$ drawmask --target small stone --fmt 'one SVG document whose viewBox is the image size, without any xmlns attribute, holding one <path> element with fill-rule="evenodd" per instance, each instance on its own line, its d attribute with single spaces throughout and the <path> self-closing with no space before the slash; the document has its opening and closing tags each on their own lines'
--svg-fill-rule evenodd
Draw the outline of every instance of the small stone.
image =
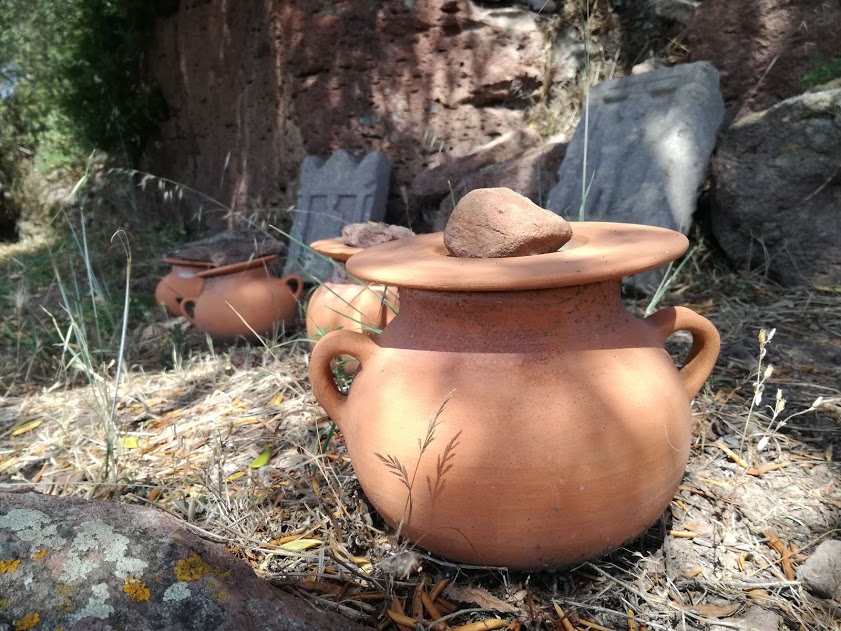
<svg viewBox="0 0 841 631">
<path fill-rule="evenodd" d="M 808 559 L 799 567 L 797 572 L 799 580 L 801 580 L 808 591 L 821 598 L 838 598 L 841 594 L 841 540 L 826 540 L 819 545 Z"/>
<path fill-rule="evenodd" d="M 343 226 L 341 234 L 342 240 L 345 245 L 362 248 L 368 248 L 383 243 L 409 237 L 414 236 L 414 232 L 407 228 L 401 226 L 378 223 L 356 223 Z"/>
<path fill-rule="evenodd" d="M 467 258 L 492 258 L 526 256 L 556 251 L 572 238 L 572 228 L 568 222 L 553 212 L 541 208 L 528 199 L 507 188 L 486 188 L 473 190 L 462 198 L 456 206 L 444 230 L 444 243 L 452 256 Z"/>
</svg>

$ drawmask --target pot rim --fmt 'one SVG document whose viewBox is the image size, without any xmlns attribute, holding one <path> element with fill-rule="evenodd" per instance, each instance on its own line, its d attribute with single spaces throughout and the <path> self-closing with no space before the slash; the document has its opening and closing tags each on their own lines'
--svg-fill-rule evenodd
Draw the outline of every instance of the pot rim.
<svg viewBox="0 0 841 631">
<path fill-rule="evenodd" d="M 345 262 L 352 256 L 362 251 L 363 248 L 348 245 L 344 243 L 341 237 L 336 237 L 317 240 L 308 246 L 318 253 L 340 262 Z"/>
<path fill-rule="evenodd" d="M 172 265 L 178 265 L 188 267 L 197 267 L 212 268 L 216 266 L 212 261 L 180 259 L 182 258 L 164 256 L 161 259 L 162 262 Z"/>
<path fill-rule="evenodd" d="M 688 249 L 688 239 L 681 233 L 660 227 L 609 222 L 570 222 L 573 229 L 572 239 L 558 251 L 539 255 L 502 258 L 459 258 L 450 256 L 444 245 L 443 232 L 417 236 L 377 245 L 354 256 L 347 263 L 348 272 L 361 280 L 399 287 L 445 291 L 508 291 L 559 288 L 616 279 L 653 269 L 678 258 Z"/>
<path fill-rule="evenodd" d="M 255 267 L 262 266 L 279 258 L 279 255 L 273 254 L 219 267 L 211 268 L 196 275 L 202 278 L 208 278 L 240 272 L 255 268 Z"/>
</svg>

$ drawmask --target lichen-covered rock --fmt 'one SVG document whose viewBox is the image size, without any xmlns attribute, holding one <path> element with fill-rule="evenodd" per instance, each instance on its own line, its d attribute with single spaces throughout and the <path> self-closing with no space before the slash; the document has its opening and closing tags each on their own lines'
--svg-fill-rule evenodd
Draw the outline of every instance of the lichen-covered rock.
<svg viewBox="0 0 841 631">
<path fill-rule="evenodd" d="M 485 188 L 472 191 L 463 197 L 455 207 L 444 231 L 444 243 L 451 255 L 467 258 L 494 258 L 523 256 L 546 253 L 558 250 L 572 237 L 572 229 L 568 222 L 550 211 L 541 208 L 528 199 L 507 188 Z"/>
<path fill-rule="evenodd" d="M 364 628 L 339 616 L 316 611 L 307 604 L 259 579 L 248 565 L 229 554 L 223 546 L 203 540 L 167 514 L 155 510 L 111 502 L 90 502 L 74 498 L 61 498 L 33 493 L 0 492 L 0 629 L 60 629 L 75 631 L 129 629 L 136 631 L 201 631 L 302 630 L 360 631 Z"/>
<path fill-rule="evenodd" d="M 341 235 L 344 244 L 352 247 L 367 248 L 383 243 L 409 237 L 414 236 L 414 232 L 408 228 L 396 225 L 363 223 L 344 225 Z"/>
</svg>

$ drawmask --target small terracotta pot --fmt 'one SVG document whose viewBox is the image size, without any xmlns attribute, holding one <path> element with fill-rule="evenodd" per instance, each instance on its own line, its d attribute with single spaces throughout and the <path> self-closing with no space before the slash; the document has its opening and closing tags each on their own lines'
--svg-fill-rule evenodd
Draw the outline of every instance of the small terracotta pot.
<svg viewBox="0 0 841 631">
<path fill-rule="evenodd" d="M 213 263 L 208 261 L 195 261 L 166 257 L 161 260 L 171 265 L 171 270 L 158 284 L 155 291 L 155 300 L 157 305 L 163 305 L 172 314 L 177 316 L 181 314 L 180 304 L 185 297 L 196 298 L 201 292 L 205 281 L 198 274 L 215 266 Z"/>
<path fill-rule="evenodd" d="M 333 331 L 317 342 L 310 361 L 310 379 L 318 401 L 343 432 L 357 477 L 369 500 L 387 521 L 419 546 L 459 562 L 526 569 L 566 566 L 611 550 L 638 536 L 664 512 L 682 479 L 690 448 L 691 403 L 718 358 L 719 336 L 711 322 L 684 307 L 665 308 L 642 320 L 627 312 L 620 298 L 621 277 L 656 267 L 683 254 L 689 242 L 681 234 L 662 229 L 624 224 L 578 223 L 566 251 L 508 259 L 458 259 L 447 256 L 441 233 L 378 246 L 352 257 L 348 271 L 363 280 L 400 287 L 401 311 L 382 333 L 371 337 L 350 331 Z M 337 390 L 329 368 L 332 358 L 350 354 L 362 364 L 346 397 Z M 678 370 L 664 348 L 667 337 L 679 330 L 691 331 L 694 340 L 684 366 Z"/>
<path fill-rule="evenodd" d="M 368 333 L 381 331 L 394 316 L 399 306 L 399 301 L 396 291 L 383 285 L 367 285 L 356 282 L 352 279 L 345 281 L 339 280 L 335 278 L 321 284 L 311 296 L 306 309 L 307 334 L 313 343 L 327 332 L 340 329 Z M 327 256 L 338 262 L 344 263 L 352 256 L 364 250 L 360 248 L 345 245 L 340 237 L 313 242 L 310 247 L 320 254 Z"/>
<path fill-rule="evenodd" d="M 279 278 L 272 276 L 266 264 L 279 257 L 273 255 L 213 269 L 198 274 L 204 281 L 204 289 L 198 298 L 185 299 L 180 303 L 181 314 L 202 330 L 219 339 L 228 339 L 240 336 L 251 338 L 268 334 L 279 324 L 292 325 L 296 319 L 298 301 L 304 287 L 300 277 L 295 275 Z"/>
</svg>

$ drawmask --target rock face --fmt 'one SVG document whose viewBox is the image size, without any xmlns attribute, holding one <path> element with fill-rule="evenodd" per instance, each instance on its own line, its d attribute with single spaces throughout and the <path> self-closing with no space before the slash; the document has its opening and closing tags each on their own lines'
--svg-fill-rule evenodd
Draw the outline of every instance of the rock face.
<svg viewBox="0 0 841 631">
<path fill-rule="evenodd" d="M 549 211 L 542 209 L 526 198 L 506 188 L 475 189 L 460 200 L 453 212 L 444 231 L 444 242 L 447 249 L 453 256 L 469 258 L 491 258 L 524 256 L 551 252 L 557 250 L 570 240 L 573 233 L 569 223 Z"/>
<path fill-rule="evenodd" d="M 236 208 L 280 210 L 293 201 L 293 183 L 304 155 L 325 155 L 341 147 L 366 152 L 381 150 L 392 160 L 396 183 L 408 183 L 422 170 L 466 155 L 510 131 L 524 128 L 523 109 L 537 93 L 573 76 L 580 63 L 567 35 L 548 33 L 550 14 L 530 12 L 523 7 L 484 8 L 468 0 L 431 0 L 427 2 L 369 2 L 365 0 L 256 0 L 244 6 L 216 0 L 186 0 L 173 16 L 160 20 L 150 60 L 153 78 L 160 83 L 171 113 L 147 151 L 145 169 L 185 183 Z"/>
<path fill-rule="evenodd" d="M 738 265 L 759 268 L 783 284 L 794 285 L 807 283 L 841 285 L 841 232 L 838 228 L 841 213 L 841 89 L 806 94 L 787 100 L 763 112 L 754 114 L 737 122 L 722 137 L 711 168 L 715 184 L 711 217 L 713 234 L 727 255 Z"/>
<path fill-rule="evenodd" d="M 111 502 L 93 502 L 28 493 L 0 493 L 0 629 L 64 629 L 70 631 L 129 629 L 136 631 L 228 631 L 287 630 L 360 631 L 364 628 L 339 616 L 322 613 L 257 577 L 249 566 L 230 555 L 223 546 L 203 540 L 163 512 Z"/>
<path fill-rule="evenodd" d="M 723 103 L 718 87 L 718 73 L 709 63 L 681 65 L 600 83 L 590 91 L 589 121 L 585 135 L 585 117 L 581 119 L 558 172 L 558 183 L 549 194 L 547 208 L 570 218 L 578 218 L 582 200 L 582 177 L 587 188 L 584 219 L 653 225 L 688 232 L 696 205 L 698 188 L 705 179 L 709 157 L 713 149 L 723 115 Z"/>
<path fill-rule="evenodd" d="M 803 79 L 818 62 L 816 57 L 826 60 L 841 55 L 841 40 L 838 36 L 838 26 L 841 22 L 841 3 L 821 0 L 751 0 L 747 2 L 734 2 L 730 0 L 704 0 L 692 15 L 686 32 L 691 61 L 710 61 L 722 73 L 722 90 L 727 104 L 728 120 L 753 111 L 758 111 L 803 92 Z"/>
</svg>

